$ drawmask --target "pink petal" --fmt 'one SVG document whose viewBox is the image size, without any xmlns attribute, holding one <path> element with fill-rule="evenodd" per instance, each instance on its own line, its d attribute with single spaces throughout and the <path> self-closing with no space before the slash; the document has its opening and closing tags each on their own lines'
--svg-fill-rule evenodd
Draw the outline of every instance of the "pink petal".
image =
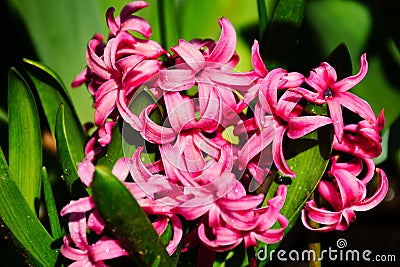
<svg viewBox="0 0 400 267">
<path fill-rule="evenodd" d="M 125 96 L 125 92 L 122 90 L 120 90 L 117 98 L 116 105 L 121 116 L 124 120 L 124 122 L 128 123 L 134 130 L 138 131 L 142 131 L 144 126 L 143 125 L 144 121 L 140 118 L 129 109 Z"/>
<path fill-rule="evenodd" d="M 131 30 L 137 32 L 141 34 L 146 38 L 150 38 L 152 34 L 152 30 L 151 27 L 148 22 L 144 19 L 140 17 L 131 15 L 127 20 L 121 22 L 121 26 L 120 31 L 126 31 Z"/>
<path fill-rule="evenodd" d="M 336 179 L 337 180 L 341 196 L 343 205 L 343 208 L 349 207 L 355 202 L 363 195 L 364 191 L 363 187 L 364 187 L 360 180 L 359 180 L 350 173 L 348 171 L 341 169 L 337 169 L 332 172 L 331 170 L 331 173 Z"/>
<path fill-rule="evenodd" d="M 171 47 L 171 50 L 178 54 L 179 56 L 183 58 L 183 59 L 192 70 L 196 73 L 202 69 L 205 65 L 205 61 L 204 57 L 201 53 L 196 46 L 182 39 L 180 39 L 178 45 L 174 47 Z"/>
<path fill-rule="evenodd" d="M 169 255 L 172 255 L 176 250 L 181 241 L 183 235 L 183 231 L 182 224 L 178 216 L 176 215 L 174 215 L 170 217 L 170 221 L 173 229 L 173 236 L 172 238 L 166 247 L 166 249 Z"/>
<path fill-rule="evenodd" d="M 252 48 L 252 64 L 254 69 L 260 77 L 264 77 L 267 75 L 268 71 L 261 57 L 259 50 L 259 44 L 257 40 L 254 40 L 254 42 Z"/>
<path fill-rule="evenodd" d="M 61 216 L 64 216 L 69 213 L 84 213 L 93 209 L 95 206 L 94 202 L 93 197 L 84 197 L 77 200 L 71 200 L 69 204 L 68 204 L 60 211 Z"/>
<path fill-rule="evenodd" d="M 287 121 L 290 114 L 302 98 L 303 97 L 299 94 L 288 90 L 281 96 L 276 106 L 276 111 L 275 115 L 277 115 L 282 119 Z"/>
<path fill-rule="evenodd" d="M 192 128 L 194 123 L 196 119 L 194 112 L 194 104 L 191 98 L 183 98 L 179 92 L 168 92 L 164 94 L 165 105 L 167 109 L 168 115 L 168 119 L 170 123 L 173 130 L 178 133 L 181 131 Z"/>
<path fill-rule="evenodd" d="M 214 86 L 204 83 L 199 83 L 199 97 L 198 99 L 200 107 L 200 119 L 197 124 L 197 127 L 201 128 L 205 132 L 211 133 L 215 131 L 220 124 L 222 119 L 223 109 L 221 96 L 218 90 L 215 90 Z"/>
<path fill-rule="evenodd" d="M 365 199 L 359 203 L 354 204 L 352 207 L 355 211 L 364 211 L 369 210 L 373 208 L 379 204 L 385 197 L 388 191 L 389 186 L 387 177 L 384 171 L 378 168 L 376 170 L 379 176 L 379 184 L 377 189 L 375 193 L 370 197 Z"/>
<path fill-rule="evenodd" d="M 304 226 L 308 229 L 312 231 L 319 232 L 329 232 L 335 230 L 336 224 L 332 224 L 324 226 L 317 228 L 314 227 L 309 224 L 307 216 L 306 209 L 303 209 L 301 215 L 301 219 Z"/>
<path fill-rule="evenodd" d="M 340 144 L 342 141 L 343 135 L 344 121 L 343 123 L 342 110 L 340 104 L 337 98 L 333 98 L 331 99 L 327 99 L 327 103 L 329 108 L 329 112 L 330 116 L 333 121 L 334 131 L 335 135 L 339 142 Z"/>
<path fill-rule="evenodd" d="M 291 177 L 296 177 L 296 173 L 291 170 L 287 164 L 285 159 L 284 156 L 284 152 L 282 146 L 282 142 L 284 135 L 286 131 L 286 128 L 281 126 L 277 126 L 275 130 L 275 134 L 272 147 L 273 155 L 274 162 L 277 168 L 285 175 Z"/>
<path fill-rule="evenodd" d="M 176 69 L 171 69 L 161 70 L 160 73 L 158 81 L 160 88 L 166 91 L 174 91 L 172 92 L 188 90 L 193 87 L 195 83 L 195 74 L 192 70 L 180 68 Z"/>
<path fill-rule="evenodd" d="M 113 7 L 109 7 L 106 12 L 106 19 L 107 25 L 111 33 L 115 36 L 119 30 L 119 23 L 117 23 L 114 16 L 115 8 Z"/>
<path fill-rule="evenodd" d="M 342 92 L 344 93 L 339 93 L 341 94 L 335 98 L 337 98 L 337 102 L 354 112 L 358 114 L 363 118 L 367 120 L 373 125 L 374 125 L 376 120 L 375 115 L 371 107 L 368 102 L 349 92 Z"/>
<path fill-rule="evenodd" d="M 335 83 L 330 86 L 333 90 L 340 92 L 344 92 L 350 89 L 363 80 L 367 73 L 368 69 L 368 63 L 366 59 L 366 53 L 364 53 L 360 58 L 360 69 L 358 73 L 356 75 L 345 78 Z"/>
<path fill-rule="evenodd" d="M 323 209 L 317 208 L 316 205 L 315 201 L 312 200 L 308 202 L 307 201 L 305 209 L 308 211 L 308 217 L 312 220 L 318 223 L 329 225 L 338 223 L 340 221 L 342 212 L 334 212 Z"/>
<path fill-rule="evenodd" d="M 127 160 L 126 158 L 120 158 L 115 164 L 112 170 L 112 172 L 122 183 L 126 179 L 129 173 L 128 165 Z"/>
<path fill-rule="evenodd" d="M 92 213 L 90 213 L 87 224 L 89 230 L 93 231 L 94 232 L 99 235 L 103 230 L 105 226 L 105 221 L 104 223 L 103 219 L 97 209 L 94 209 Z"/>
<path fill-rule="evenodd" d="M 236 33 L 234 28 L 230 21 L 227 18 L 221 17 L 218 22 L 222 30 L 220 37 L 216 45 L 207 59 L 208 62 L 212 62 L 225 64 L 230 60 L 233 55 L 236 48 Z"/>
<path fill-rule="evenodd" d="M 125 18 L 129 18 L 130 15 L 148 6 L 148 3 L 144 1 L 134 1 L 129 3 L 124 6 L 120 13 L 121 21 L 124 21 Z"/>
<path fill-rule="evenodd" d="M 312 88 L 321 93 L 325 91 L 332 83 L 336 82 L 336 73 L 334 69 L 327 63 L 323 62 L 320 66 L 311 71 L 309 77 L 305 80 L 307 84 L 309 84 Z"/>
<path fill-rule="evenodd" d="M 83 250 L 87 250 L 88 244 L 86 233 L 86 217 L 85 213 L 71 213 L 69 219 L 69 221 L 68 226 L 70 235 L 76 247 Z"/>
<path fill-rule="evenodd" d="M 275 133 L 276 135 L 274 128 L 272 127 L 267 127 L 262 130 L 262 131 L 255 134 L 250 138 L 239 152 L 239 169 L 241 169 L 245 168 L 249 161 L 254 158 L 254 157 L 268 146 L 274 139 Z"/>
<path fill-rule="evenodd" d="M 289 124 L 289 128 L 287 134 L 289 138 L 296 139 L 306 135 L 307 134 L 325 125 L 332 123 L 332 119 L 329 118 L 324 116 L 303 116 L 301 117 L 291 117 L 288 122 Z"/>
<path fill-rule="evenodd" d="M 91 71 L 97 75 L 101 78 L 107 80 L 111 78 L 111 74 L 110 74 L 108 69 L 103 60 L 96 54 L 97 46 L 101 45 L 102 44 L 100 40 L 95 39 L 91 39 L 89 42 L 86 54 L 86 58 L 88 66 L 91 70 Z"/>
<path fill-rule="evenodd" d="M 118 240 L 114 240 L 107 237 L 101 237 L 100 240 L 93 244 L 88 248 L 90 255 L 92 258 L 94 262 L 96 262 L 104 260 L 113 259 L 118 257 L 125 256 L 129 254 L 126 250 L 122 248 L 119 241 Z"/>
<path fill-rule="evenodd" d="M 70 245 L 72 242 L 72 240 L 69 235 L 66 235 L 63 239 L 64 243 L 61 247 L 60 250 L 61 254 L 65 257 L 72 260 L 77 261 L 82 261 L 90 258 L 87 251 L 74 248 L 73 249 Z"/>
<path fill-rule="evenodd" d="M 171 142 L 176 138 L 176 134 L 174 130 L 172 128 L 168 128 L 158 125 L 152 121 L 149 117 L 149 113 L 151 112 L 152 106 L 148 106 L 148 107 L 141 111 L 140 118 L 143 123 L 143 129 L 141 133 L 144 138 L 149 141 L 158 144 L 166 144 Z"/>
</svg>

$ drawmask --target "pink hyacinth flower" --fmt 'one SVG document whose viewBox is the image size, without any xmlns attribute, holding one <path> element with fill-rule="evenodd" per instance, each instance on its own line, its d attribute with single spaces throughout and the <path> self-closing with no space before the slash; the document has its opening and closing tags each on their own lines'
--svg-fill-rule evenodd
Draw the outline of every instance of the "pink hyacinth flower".
<svg viewBox="0 0 400 267">
<path fill-rule="evenodd" d="M 369 169 L 367 176 L 360 180 L 356 176 L 360 174 L 362 169 L 358 164 L 353 163 L 349 164 L 337 163 L 337 156 L 333 160 L 331 169 L 329 174 L 334 177 L 334 181 L 321 181 L 318 186 L 318 190 L 321 196 L 333 207 L 333 212 L 322 207 L 318 209 L 317 203 L 313 200 L 307 202 L 305 208 L 302 212 L 302 223 L 310 230 L 321 232 L 328 232 L 334 230 L 346 230 L 356 217 L 355 211 L 364 211 L 372 209 L 380 203 L 386 196 L 388 189 L 388 181 L 386 175 L 383 170 L 377 168 L 376 171 L 379 177 L 379 185 L 375 192 L 372 196 L 367 197 L 367 184 L 372 178 L 373 174 L 370 170 L 374 164 L 369 160 L 366 161 Z M 313 221 L 321 224 L 321 227 L 315 228 L 309 224 L 307 217 Z"/>
<path fill-rule="evenodd" d="M 341 106 L 343 106 L 354 112 L 372 124 L 375 122 L 375 116 L 369 103 L 352 93 L 348 91 L 363 80 L 368 70 L 368 65 L 365 52 L 361 57 L 360 62 L 361 66 L 359 71 L 356 75 L 345 78 L 337 82 L 337 75 L 335 69 L 326 62 L 321 63 L 319 67 L 310 72 L 310 76 L 305 81 L 317 92 L 312 92 L 303 88 L 296 88 L 294 91 L 301 93 L 307 100 L 317 104 L 327 103 L 330 115 L 334 122 L 334 132 L 339 143 L 342 142 L 344 125 Z"/>
<path fill-rule="evenodd" d="M 69 235 L 64 236 L 64 243 L 61 248 L 60 251 L 63 256 L 74 261 L 69 267 L 87 266 L 100 267 L 107 266 L 104 261 L 105 260 L 113 259 L 119 257 L 128 255 L 128 252 L 122 248 L 119 241 L 105 236 L 101 237 L 96 243 L 89 244 L 86 233 L 86 220 L 85 213 L 72 213 L 70 216 L 70 220 L 68 224 L 69 228 Z"/>
<path fill-rule="evenodd" d="M 301 95 L 288 90 L 277 101 L 277 90 L 283 87 L 286 83 L 287 72 L 282 69 L 275 69 L 268 73 L 260 85 L 260 90 L 265 93 L 260 95 L 254 112 L 256 117 L 243 124 L 250 130 L 260 129 L 248 140 L 239 153 L 239 167 L 243 168 L 258 154 L 265 149 L 272 143 L 272 153 L 274 162 L 279 170 L 285 175 L 295 177 L 295 173 L 290 169 L 285 160 L 282 145 L 285 134 L 290 138 L 295 139 L 299 138 L 322 126 L 332 123 L 330 118 L 323 116 L 300 116 L 298 102 L 302 99 Z M 288 84 L 297 84 L 303 82 L 301 80 L 297 82 L 292 81 Z M 236 128 L 236 134 L 243 130 L 243 128 Z"/>
</svg>

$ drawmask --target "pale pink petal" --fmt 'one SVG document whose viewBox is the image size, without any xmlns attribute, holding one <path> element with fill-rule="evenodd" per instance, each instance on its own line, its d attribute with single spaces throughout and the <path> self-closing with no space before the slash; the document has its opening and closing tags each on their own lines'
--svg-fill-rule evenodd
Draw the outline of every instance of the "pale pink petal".
<svg viewBox="0 0 400 267">
<path fill-rule="evenodd" d="M 93 197 L 84 197 L 77 200 L 71 200 L 70 203 L 65 206 L 60 212 L 61 216 L 63 216 L 69 213 L 84 213 L 93 209 L 95 206 L 94 202 Z"/>
<path fill-rule="evenodd" d="M 223 103 L 219 91 L 215 89 L 212 85 L 205 83 L 199 83 L 199 98 L 198 98 L 200 109 L 200 119 L 196 126 L 202 129 L 202 131 L 211 133 L 215 131 L 220 124 L 222 119 L 223 111 Z"/>
<path fill-rule="evenodd" d="M 144 126 L 143 125 L 144 123 L 142 118 L 140 118 L 130 110 L 127 104 L 127 103 L 124 90 L 120 90 L 117 98 L 116 105 L 121 116 L 124 120 L 124 122 L 128 123 L 134 130 L 138 131 L 142 131 Z"/>
<path fill-rule="evenodd" d="M 160 88 L 166 91 L 172 91 L 174 92 L 187 90 L 193 87 L 195 83 L 195 72 L 189 69 L 177 68 L 179 69 L 171 69 L 161 70 L 159 75 L 158 84 Z"/>
<path fill-rule="evenodd" d="M 65 257 L 72 260 L 77 261 L 81 261 L 85 260 L 89 258 L 88 252 L 85 250 L 81 250 L 76 248 L 72 248 L 70 245 L 72 242 L 71 236 L 67 235 L 63 238 L 64 243 L 61 247 L 60 250 L 61 254 Z"/>
<path fill-rule="evenodd" d="M 126 251 L 126 250 L 122 248 L 119 241 L 118 240 L 114 240 L 107 237 L 101 237 L 100 240 L 93 244 L 89 247 L 88 248 L 90 255 L 94 262 L 95 262 L 116 258 L 130 254 Z"/>
<path fill-rule="evenodd" d="M 126 158 L 120 158 L 115 164 L 112 170 L 112 172 L 122 183 L 126 179 L 129 173 L 128 165 L 127 160 Z"/>
<path fill-rule="evenodd" d="M 165 105 L 167 109 L 168 115 L 168 119 L 173 130 L 178 133 L 184 130 L 192 128 L 194 123 L 195 123 L 196 119 L 194 112 L 194 104 L 191 98 L 185 97 L 184 99 L 179 92 L 168 92 L 164 94 Z"/>
<path fill-rule="evenodd" d="M 179 56 L 183 58 L 183 59 L 192 70 L 196 73 L 202 69 L 205 65 L 205 61 L 204 57 L 201 53 L 196 46 L 182 39 L 180 39 L 178 44 L 177 46 L 171 47 L 171 50 L 178 54 Z"/>
<path fill-rule="evenodd" d="M 230 60 L 233 55 L 236 48 L 236 33 L 234 28 L 230 21 L 227 18 L 221 17 L 218 22 L 222 30 L 220 37 L 216 45 L 207 59 L 208 62 L 212 62 L 225 64 Z"/>
<path fill-rule="evenodd" d="M 102 217 L 98 211 L 97 209 L 94 209 L 92 213 L 90 213 L 87 224 L 89 230 L 93 231 L 94 232 L 99 235 L 104 229 L 105 227 L 105 223 Z"/>
</svg>

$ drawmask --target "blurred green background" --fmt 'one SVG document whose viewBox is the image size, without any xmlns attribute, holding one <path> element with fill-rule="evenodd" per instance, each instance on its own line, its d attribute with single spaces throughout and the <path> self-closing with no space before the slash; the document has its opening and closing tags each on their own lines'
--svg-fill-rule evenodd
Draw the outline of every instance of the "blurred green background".
<svg viewBox="0 0 400 267">
<path fill-rule="evenodd" d="M 328 57 L 337 46 L 343 43 L 347 46 L 353 65 L 353 73 L 358 72 L 360 55 L 366 51 L 370 69 L 365 80 L 354 88 L 355 93 L 369 102 L 377 115 L 384 108 L 387 122 L 383 136 L 383 154 L 375 162 L 387 172 L 391 187 L 386 201 L 374 210 L 361 215 L 346 233 L 334 233 L 324 236 L 329 240 L 338 237 L 348 237 L 348 243 L 356 248 L 373 248 L 377 250 L 398 253 L 400 246 L 400 231 L 395 220 L 396 213 L 400 211 L 399 187 L 398 183 L 400 168 L 400 49 L 400 5 L 398 0 L 371 0 L 367 1 L 333 0 L 305 0 L 304 16 L 294 51 L 288 51 L 291 59 L 285 64 L 290 70 L 299 71 L 306 75 Z M 7 71 L 12 66 L 17 66 L 24 57 L 40 61 L 55 70 L 69 89 L 73 79 L 85 66 L 85 55 L 86 45 L 94 33 L 99 33 L 106 37 L 108 32 L 105 21 L 105 12 L 109 6 L 115 7 L 117 16 L 122 8 L 128 1 L 114 0 L 4 0 L 0 2 L 2 43 L 3 51 L 0 63 L 0 144 L 7 146 Z M 170 0 L 162 1 L 149 0 L 149 7 L 137 13 L 149 21 L 153 29 L 152 39 L 164 43 L 167 48 L 176 44 L 178 37 L 188 40 L 196 37 L 218 39 L 220 32 L 217 19 L 223 16 L 228 18 L 236 28 L 238 37 L 237 51 L 241 59 L 237 69 L 244 72 L 251 68 L 251 49 L 254 39 L 260 39 L 259 20 L 256 0 L 201 0 Z M 93 120 L 92 99 L 85 86 L 69 90 L 82 124 Z M 305 242 L 303 229 L 299 227 L 294 230 L 283 245 L 292 246 L 301 245 Z M 267 14 L 270 19 L 277 2 L 266 0 Z M 281 38 L 292 32 L 281 31 Z M 159 20 L 160 15 L 164 16 L 164 25 Z M 269 51 L 261 42 L 262 51 Z M 161 35 L 164 28 L 166 35 Z"/>
</svg>

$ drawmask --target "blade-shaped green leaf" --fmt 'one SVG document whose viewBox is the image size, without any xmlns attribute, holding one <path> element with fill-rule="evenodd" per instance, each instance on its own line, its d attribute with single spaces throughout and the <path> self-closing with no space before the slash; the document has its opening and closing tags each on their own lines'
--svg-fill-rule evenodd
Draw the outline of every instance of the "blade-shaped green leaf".
<svg viewBox="0 0 400 267">
<path fill-rule="evenodd" d="M 85 134 L 71 100 L 69 94 L 59 76 L 52 70 L 43 64 L 29 59 L 23 59 L 23 66 L 33 83 L 39 97 L 51 131 L 54 137 L 55 133 L 55 126 L 57 111 L 61 103 L 64 104 L 65 112 L 71 114 L 70 116 L 74 119 L 69 127 L 73 127 L 82 135 L 81 139 L 85 138 Z"/>
<path fill-rule="evenodd" d="M 288 192 L 285 203 L 280 212 L 289 220 L 289 224 L 285 231 L 285 237 L 295 224 L 305 203 L 312 194 L 325 171 L 328 164 L 331 151 L 333 136 L 333 131 L 332 126 L 328 125 L 310 133 L 299 139 L 291 140 L 286 155 L 288 165 L 292 170 L 296 172 L 296 178 L 291 179 L 286 177 L 283 178 L 277 177 L 271 186 L 266 196 L 266 200 L 274 197 L 279 184 L 288 183 Z M 269 251 L 278 247 L 280 243 L 268 245 Z M 259 266 L 264 266 L 268 261 L 261 261 Z M 264 244 L 260 244 L 257 249 L 264 249 Z"/>
<path fill-rule="evenodd" d="M 276 7 L 273 17 L 268 28 L 268 33 L 266 36 L 267 39 L 262 48 L 263 57 L 266 61 L 266 65 L 270 69 L 278 67 L 289 67 L 299 40 L 299 35 L 303 20 L 305 7 L 305 0 L 280 0 Z"/>
<path fill-rule="evenodd" d="M 41 177 L 42 157 L 41 134 L 38 113 L 33 95 L 26 82 L 17 70 L 11 67 L 8 77 L 8 101 L 9 123 L 9 167 L 14 179 L 34 213 L 38 206 L 41 190 Z"/>
<path fill-rule="evenodd" d="M 42 174 L 43 180 L 43 187 L 45 203 L 50 225 L 51 233 L 52 237 L 56 240 L 62 236 L 62 233 L 58 215 L 58 213 L 55 201 L 51 184 L 45 167 L 44 166 L 42 170 L 43 176 Z"/>
<path fill-rule="evenodd" d="M 57 259 L 58 250 L 53 250 L 51 245 L 52 245 L 53 240 L 38 219 L 29 206 L 24 197 L 19 190 L 10 172 L 2 150 L 0 148 L 0 223 L 5 225 L 9 230 L 12 239 L 20 251 L 20 253 L 26 257 L 26 261 L 33 266 L 54 266 Z"/>
<path fill-rule="evenodd" d="M 157 0 L 157 7 L 158 13 L 159 23 L 158 23 L 160 31 L 160 42 L 163 47 L 170 47 L 176 45 L 178 41 L 180 34 L 178 34 L 178 29 L 179 25 L 177 22 L 179 16 L 176 8 L 177 2 L 173 0 Z"/>
<path fill-rule="evenodd" d="M 57 151 L 59 159 L 62 169 L 63 177 L 66 182 L 68 188 L 70 192 L 74 195 L 82 191 L 82 185 L 77 178 L 79 178 L 77 170 L 78 163 L 84 158 L 84 149 L 85 141 L 82 137 L 81 132 L 74 127 L 75 119 L 71 114 L 65 112 L 64 104 L 61 104 L 57 112 L 55 131 Z"/>
<path fill-rule="evenodd" d="M 158 262 L 158 266 L 172 266 L 172 260 L 167 253 L 163 244 L 146 214 L 128 190 L 108 169 L 103 166 L 97 166 L 93 180 L 92 187 L 92 191 L 95 203 L 98 210 L 104 219 L 108 228 L 121 240 L 124 248 L 140 262 L 142 266 L 150 266 Z"/>
</svg>

